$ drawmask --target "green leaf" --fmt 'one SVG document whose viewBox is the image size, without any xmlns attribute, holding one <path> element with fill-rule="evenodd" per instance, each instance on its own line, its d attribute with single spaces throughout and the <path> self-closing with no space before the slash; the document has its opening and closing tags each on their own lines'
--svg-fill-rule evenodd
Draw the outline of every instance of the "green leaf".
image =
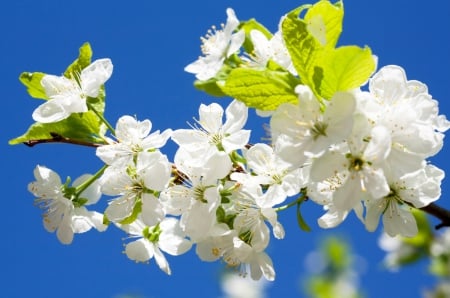
<svg viewBox="0 0 450 298">
<path fill-rule="evenodd" d="M 335 49 L 328 49 L 321 52 L 322 59 L 314 68 L 311 76 L 314 84 L 313 89 L 324 98 L 329 99 L 338 91 L 345 91 L 360 87 L 363 83 L 367 81 L 375 69 L 375 62 L 372 56 L 372 53 L 369 47 L 362 48 L 355 46 L 345 46 Z"/>
<path fill-rule="evenodd" d="M 44 99 L 48 99 L 46 95 L 45 91 L 42 85 L 41 84 L 41 80 L 45 74 L 40 72 L 33 72 L 35 73 L 28 72 L 24 72 L 20 74 L 19 78 L 20 82 L 26 86 L 27 87 L 27 91 L 31 97 L 35 98 Z"/>
<path fill-rule="evenodd" d="M 289 73 L 285 71 L 270 70 L 270 69 L 261 70 L 241 68 L 238 68 L 231 71 L 227 79 L 224 84 L 220 86 L 223 92 L 232 97 L 243 102 L 249 107 L 267 111 L 274 110 L 282 103 L 292 103 L 297 104 L 298 98 L 294 91 L 296 86 L 299 84 L 299 80 Z"/>
<path fill-rule="evenodd" d="M 310 232 L 311 230 L 312 229 L 308 226 L 301 213 L 300 207 L 301 205 L 304 201 L 300 201 L 297 205 L 297 209 L 296 211 L 297 217 L 297 221 L 299 226 L 303 231 Z"/>
<path fill-rule="evenodd" d="M 91 64 L 91 60 L 93 52 L 92 51 L 90 44 L 87 42 L 80 47 L 79 51 L 79 55 L 77 59 L 73 61 L 71 65 L 68 67 L 64 73 L 64 76 L 70 78 L 77 77 L 77 74 L 80 74 L 82 70 L 86 67 Z"/>
<path fill-rule="evenodd" d="M 226 95 L 217 84 L 217 80 L 216 78 L 212 78 L 206 81 L 197 80 L 194 82 L 194 86 L 198 89 L 205 92 L 210 95 L 218 97 L 222 97 L 226 96 Z"/>
<path fill-rule="evenodd" d="M 307 25 L 308 31 L 320 42 L 322 46 L 333 48 L 335 47 L 342 31 L 342 25 L 344 13 L 343 4 L 340 0 L 334 4 L 331 3 L 327 0 L 321 0 L 310 8 L 305 15 L 304 20 Z"/>
<path fill-rule="evenodd" d="M 25 134 L 9 141 L 10 145 L 18 144 L 32 140 L 49 140 L 54 139 L 52 135 L 56 134 L 74 140 L 89 142 L 103 142 L 98 137 L 103 129 L 102 125 L 94 112 L 90 111 L 85 113 L 73 114 L 68 118 L 58 122 L 52 123 L 33 123 Z"/>
<path fill-rule="evenodd" d="M 271 39 L 272 35 L 272 33 L 263 25 L 254 19 L 250 19 L 250 20 L 243 22 L 241 22 L 238 28 L 238 30 L 239 30 L 243 29 L 245 33 L 246 37 L 243 46 L 244 50 L 248 53 L 252 53 L 254 48 L 253 44 L 250 37 L 250 32 L 253 30 L 257 30 L 264 34 L 265 35 L 267 39 Z"/>
<path fill-rule="evenodd" d="M 302 6 L 287 15 L 282 24 L 283 38 L 287 49 L 289 53 L 295 68 L 303 84 L 310 86 L 312 86 L 312 79 L 309 74 L 313 73 L 315 65 L 318 65 L 321 55 L 322 47 L 319 41 L 311 35 L 307 28 L 307 24 L 298 18 L 298 14 L 306 7 Z"/>
</svg>

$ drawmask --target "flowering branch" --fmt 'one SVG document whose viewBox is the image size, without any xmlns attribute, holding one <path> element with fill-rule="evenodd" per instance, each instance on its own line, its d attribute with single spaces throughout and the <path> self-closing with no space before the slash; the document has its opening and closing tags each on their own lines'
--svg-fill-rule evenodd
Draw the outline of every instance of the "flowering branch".
<svg viewBox="0 0 450 298">
<path fill-rule="evenodd" d="M 342 28 L 343 4 L 321 0 L 315 5 L 298 7 L 283 17 L 278 30 L 274 35 L 256 21 L 240 22 L 231 8 L 227 9 L 227 23 L 218 31 L 215 27 L 202 40 L 203 55 L 184 69 L 196 75 L 195 86 L 211 95 L 235 98 L 225 110 L 217 103 L 200 105 L 198 118 L 191 128 L 151 132 L 153 123 L 148 119 L 141 121 L 127 115 L 120 117 L 114 129 L 104 117 L 105 101 L 104 84 L 112 74 L 113 66 L 108 58 L 91 61 L 92 52 L 88 43 L 82 46 L 79 57 L 61 77 L 40 73 L 24 73 L 21 78 L 31 96 L 47 100 L 32 113 L 35 122 L 24 135 L 12 140 L 10 144 L 23 143 L 30 147 L 43 143 L 66 143 L 97 148 L 94 154 L 106 164 L 97 174 L 62 184 L 57 173 L 38 165 L 34 173 L 36 180 L 28 186 L 45 211 L 44 224 L 47 230 L 56 232 L 61 243 L 70 244 L 75 233 L 82 233 L 93 227 L 102 232 L 110 222 L 132 236 L 133 241 L 125 245 L 125 253 L 132 260 L 146 262 L 154 256 L 159 267 L 169 275 L 171 269 L 161 250 L 172 255 L 185 254 L 194 244 L 200 259 L 205 261 L 224 260 L 230 267 L 250 269 L 252 279 L 274 280 L 275 272 L 270 258 L 265 251 L 272 236 L 283 239 L 286 233 L 278 219 L 278 211 L 297 206 L 297 223 L 303 230 L 310 231 L 302 216 L 300 206 L 306 200 L 322 205 L 326 213 L 317 220 L 321 228 L 334 228 L 344 221 L 350 212 L 355 212 L 368 231 L 375 231 L 382 217 L 385 232 L 390 236 L 414 237 L 418 232 L 418 225 L 408 205 L 422 210 L 443 221 L 435 228 L 450 226 L 450 212 L 433 203 L 440 198 L 444 172 L 427 161 L 443 147 L 444 132 L 450 128 L 450 122 L 439 112 L 438 105 L 421 82 L 407 79 L 404 69 L 390 64 L 376 71 L 376 60 L 369 47 L 347 46 L 336 47 Z M 248 108 L 255 108 L 259 115 L 270 117 L 270 143 L 250 143 L 251 130 L 244 129 L 248 116 Z M 102 215 L 87 210 L 86 206 L 96 203 L 102 195 L 112 197 Z M 173 162 L 160 150 L 170 139 L 178 145 Z M 116 141 L 110 142 L 97 137 L 105 135 L 105 125 Z M 288 198 L 297 198 L 287 204 Z"/>
</svg>

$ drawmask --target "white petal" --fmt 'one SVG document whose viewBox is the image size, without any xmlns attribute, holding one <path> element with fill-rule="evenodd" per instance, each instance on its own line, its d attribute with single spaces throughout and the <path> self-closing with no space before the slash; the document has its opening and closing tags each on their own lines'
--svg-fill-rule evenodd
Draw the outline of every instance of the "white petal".
<svg viewBox="0 0 450 298">
<path fill-rule="evenodd" d="M 85 189 L 80 195 L 81 198 L 85 198 L 89 200 L 87 201 L 85 205 L 89 205 L 94 204 L 100 199 L 101 195 L 101 186 L 99 182 L 99 180 L 96 180 Z M 93 176 L 89 174 L 84 174 L 76 179 L 72 184 L 73 187 L 76 187 L 80 185 L 87 180 Z"/>
<path fill-rule="evenodd" d="M 242 45 L 245 40 L 245 31 L 243 30 L 239 30 L 239 31 L 232 35 L 228 49 L 226 55 L 226 57 L 230 57 L 230 56 L 238 51 Z"/>
<path fill-rule="evenodd" d="M 383 216 L 383 223 L 385 232 L 389 235 L 393 237 L 399 235 L 406 237 L 413 237 L 417 235 L 418 229 L 416 221 L 414 217 L 410 211 L 404 209 L 396 204 L 391 204 L 390 206 Z"/>
<path fill-rule="evenodd" d="M 320 182 L 335 175 L 338 173 L 346 171 L 348 167 L 348 160 L 341 153 L 334 151 L 329 151 L 320 157 L 314 160 L 311 168 L 310 177 L 312 181 Z"/>
<path fill-rule="evenodd" d="M 271 258 L 266 254 L 266 253 L 263 252 L 259 253 L 255 256 L 250 264 L 251 270 L 251 276 L 253 280 L 259 280 L 261 276 L 261 272 L 266 279 L 266 280 L 271 281 L 275 280 L 275 272 Z"/>
<path fill-rule="evenodd" d="M 386 127 L 382 126 L 377 126 L 372 129 L 371 134 L 371 139 L 364 152 L 364 159 L 373 163 L 379 164 L 385 161 L 390 152 L 392 143 L 391 138 L 389 131 Z"/>
<path fill-rule="evenodd" d="M 162 203 L 157 198 L 150 194 L 143 194 L 142 197 L 142 214 L 141 212 L 142 221 L 148 226 L 153 226 L 155 225 L 164 219 L 165 214 Z"/>
<path fill-rule="evenodd" d="M 167 158 L 167 157 L 158 151 L 153 152 L 142 152 L 138 155 L 137 164 L 137 169 L 139 174 L 144 181 L 145 186 L 150 189 L 156 191 L 160 191 L 164 190 L 168 183 L 171 175 L 171 167 Z"/>
<path fill-rule="evenodd" d="M 205 130 L 211 133 L 217 132 L 221 129 L 222 125 L 223 109 L 221 106 L 216 103 L 211 103 L 213 104 L 207 105 L 201 104 L 199 110 L 199 122 Z"/>
<path fill-rule="evenodd" d="M 247 121 L 248 115 L 248 109 L 245 104 L 237 100 L 233 100 L 227 108 L 225 112 L 226 116 L 226 120 L 223 126 L 223 131 L 231 134 L 236 132 L 242 129 Z"/>
<path fill-rule="evenodd" d="M 143 121 L 138 121 L 133 117 L 127 115 L 120 117 L 117 122 L 116 127 L 116 135 L 117 139 L 121 142 L 130 143 L 135 143 L 145 137 L 150 133 L 152 126 L 151 121 L 147 119 Z"/>
<path fill-rule="evenodd" d="M 169 275 L 171 274 L 171 270 L 167 261 L 165 257 L 159 249 L 158 247 L 155 247 L 154 254 L 155 260 L 161 270 L 165 272 L 165 273 Z"/>
<path fill-rule="evenodd" d="M 101 86 L 109 79 L 111 75 L 113 70 L 113 66 L 111 60 L 106 58 L 107 59 L 98 59 L 82 70 L 80 77 L 81 79 L 82 88 L 85 94 L 93 98 L 97 97 Z"/>
<path fill-rule="evenodd" d="M 145 239 L 141 239 L 128 243 L 125 247 L 125 252 L 128 257 L 129 258 L 138 262 L 145 262 L 152 258 L 154 254 L 154 245 L 149 242 Z"/>
<path fill-rule="evenodd" d="M 344 221 L 348 214 L 348 211 L 343 210 L 339 210 L 333 207 L 328 210 L 328 212 L 318 219 L 318 225 L 322 228 L 333 228 L 337 226 Z"/>
<path fill-rule="evenodd" d="M 70 218 L 69 216 L 65 216 L 65 218 L 61 224 L 59 226 L 56 233 L 59 241 L 64 244 L 71 244 L 73 240 L 74 234 L 74 233 L 71 226 Z"/>
<path fill-rule="evenodd" d="M 37 108 L 36 108 L 32 114 L 33 119 L 37 122 L 44 123 L 52 123 L 60 121 L 70 116 L 70 112 L 65 107 L 63 99 L 59 100 L 55 99 L 52 99 L 42 104 Z"/>
<path fill-rule="evenodd" d="M 374 200 L 371 202 L 367 204 L 366 214 L 365 221 L 365 226 L 367 230 L 371 232 L 375 231 L 378 225 L 380 217 L 385 209 L 386 207 L 386 203 L 387 203 L 385 199 L 380 199 L 378 200 Z"/>
<path fill-rule="evenodd" d="M 115 199 L 109 203 L 108 207 L 106 208 L 105 213 L 108 219 L 115 222 L 118 222 L 124 219 L 132 214 L 133 209 L 135 205 L 135 198 L 134 198 L 127 196 L 122 196 L 121 198 Z"/>
</svg>

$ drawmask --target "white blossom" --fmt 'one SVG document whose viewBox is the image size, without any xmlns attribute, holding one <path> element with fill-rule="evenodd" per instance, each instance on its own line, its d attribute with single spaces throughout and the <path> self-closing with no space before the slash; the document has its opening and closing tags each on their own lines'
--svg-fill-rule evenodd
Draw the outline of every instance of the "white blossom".
<svg viewBox="0 0 450 298">
<path fill-rule="evenodd" d="M 160 192 L 165 189 L 169 182 L 171 171 L 171 167 L 166 156 L 158 151 L 153 152 L 143 152 L 138 156 L 135 167 L 130 165 L 126 168 L 109 167 L 99 180 L 102 186 L 102 192 L 107 195 L 118 197 L 110 201 L 105 213 L 109 220 L 118 223 L 132 215 L 137 203 L 142 207 L 142 219 L 146 225 L 153 225 L 163 219 L 165 215 L 163 207 L 159 201 L 158 197 Z"/>
<path fill-rule="evenodd" d="M 225 25 L 222 29 L 218 30 L 214 27 L 210 30 L 206 36 L 201 38 L 202 44 L 201 48 L 204 56 L 199 57 L 198 59 L 185 67 L 185 71 L 195 74 L 197 79 L 204 81 L 214 77 L 218 73 L 226 59 L 239 50 L 245 39 L 245 34 L 244 30 L 235 31 L 239 25 L 239 21 L 237 18 L 233 9 L 229 8 L 226 10 L 227 16 L 227 21 Z"/>
<path fill-rule="evenodd" d="M 415 218 L 411 212 L 411 207 L 422 208 L 439 199 L 441 192 L 440 185 L 445 173 L 436 167 L 431 165 L 426 165 L 425 167 L 415 172 L 404 175 L 398 178 L 387 179 L 390 186 L 390 191 L 388 195 L 382 198 L 369 201 L 366 202 L 367 210 L 365 223 L 366 227 L 369 231 L 374 231 L 377 227 L 380 216 L 382 216 L 384 231 L 391 237 L 398 235 L 408 237 L 413 237 L 418 233 L 418 229 Z"/>
<path fill-rule="evenodd" d="M 101 86 L 108 80 L 111 75 L 113 70 L 113 66 L 110 59 L 98 59 L 82 70 L 79 76 L 68 78 L 64 76 L 46 75 L 41 79 L 41 83 L 48 98 L 46 102 L 41 105 L 33 112 L 32 116 L 35 121 L 43 123 L 51 123 L 60 121 L 66 119 L 73 113 L 78 113 L 87 112 L 88 109 L 86 101 L 88 97 L 96 98 L 98 96 Z"/>
<path fill-rule="evenodd" d="M 248 143 L 250 136 L 250 131 L 242 129 L 247 121 L 248 113 L 248 108 L 241 102 L 235 100 L 230 103 L 225 112 L 226 118 L 224 124 L 222 121 L 224 111 L 222 107 L 216 103 L 208 105 L 201 104 L 199 110 L 199 119 L 193 129 L 180 129 L 173 132 L 172 139 L 180 146 L 190 152 L 195 152 L 200 159 L 204 159 L 205 156 L 217 151 L 222 151 L 230 153 L 235 150 L 244 148 Z"/>
<path fill-rule="evenodd" d="M 42 166 L 37 166 L 34 171 L 35 181 L 29 184 L 28 189 L 37 197 L 35 201 L 38 206 L 44 210 L 43 221 L 45 229 L 49 232 L 56 232 L 59 241 L 64 244 L 69 244 L 73 241 L 74 233 L 83 233 L 88 231 L 92 228 L 102 231 L 106 230 L 107 226 L 103 224 L 103 215 L 94 211 L 89 211 L 83 206 L 94 204 L 98 201 L 101 196 L 99 182 L 95 182 L 77 196 L 73 193 L 74 189 L 85 181 L 91 177 L 87 174 L 81 176 L 74 181 L 72 187 L 62 184 L 59 175 L 50 169 Z"/>
<path fill-rule="evenodd" d="M 129 225 L 118 225 L 132 237 L 137 238 L 140 238 L 131 242 L 125 245 L 125 253 L 129 258 L 138 262 L 146 262 L 154 257 L 156 262 L 160 269 L 169 275 L 171 274 L 171 269 L 162 251 L 175 256 L 183 254 L 191 248 L 191 243 L 185 236 L 179 225 L 178 219 L 172 218 L 165 218 L 159 223 L 153 226 L 147 226 L 139 218 Z"/>
<path fill-rule="evenodd" d="M 323 112 L 319 101 L 314 95 L 309 87 L 302 85 L 298 85 L 295 90 L 299 97 L 299 101 L 298 105 L 287 103 L 280 105 L 272 116 L 270 124 L 272 136 L 275 141 L 279 155 L 286 160 L 299 167 L 309 157 L 316 157 L 321 155 L 332 145 L 342 142 L 350 135 L 353 125 L 353 115 L 355 108 L 356 100 L 353 94 L 348 92 L 337 92 L 330 101 Z"/>
<path fill-rule="evenodd" d="M 161 133 L 159 130 L 155 131 L 150 134 L 152 127 L 152 122 L 147 119 L 143 121 L 139 121 L 133 117 L 127 115 L 121 117 L 117 122 L 115 131 L 117 142 L 111 142 L 111 144 L 98 147 L 95 154 L 104 162 L 109 165 L 113 165 L 117 167 L 125 167 L 129 164 L 142 152 L 151 151 L 163 147 L 166 143 L 172 133 L 171 129 L 167 129 Z"/>
<path fill-rule="evenodd" d="M 395 171 L 397 176 L 420 169 L 424 159 L 434 155 L 442 148 L 444 133 L 450 127 L 450 123 L 443 115 L 439 115 L 438 102 L 432 98 L 424 84 L 418 81 L 407 80 L 405 72 L 400 66 L 390 65 L 382 68 L 370 79 L 368 92 L 358 95 L 358 110 L 364 114 L 375 126 L 385 126 L 391 133 L 392 149 L 388 158 L 388 164 L 391 171 Z"/>
</svg>

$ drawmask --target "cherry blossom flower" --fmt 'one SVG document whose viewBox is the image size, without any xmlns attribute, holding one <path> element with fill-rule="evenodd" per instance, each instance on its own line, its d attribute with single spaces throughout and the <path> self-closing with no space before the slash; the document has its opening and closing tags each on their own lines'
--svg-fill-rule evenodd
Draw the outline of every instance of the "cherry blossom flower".
<svg viewBox="0 0 450 298">
<path fill-rule="evenodd" d="M 117 142 L 111 142 L 111 144 L 98 147 L 95 154 L 106 164 L 118 167 L 125 167 L 135 159 L 139 153 L 160 148 L 164 146 L 172 133 L 171 129 L 167 129 L 161 133 L 158 130 L 150 134 L 152 127 L 152 122 L 147 119 L 143 121 L 139 121 L 133 117 L 126 115 L 119 118 L 115 130 Z"/>
<path fill-rule="evenodd" d="M 269 200 L 270 207 L 281 203 L 289 196 L 294 196 L 300 192 L 301 187 L 305 186 L 305 181 L 302 181 L 302 171 L 299 167 L 293 169 L 291 165 L 278 157 L 269 145 L 259 143 L 254 145 L 244 153 L 248 166 L 247 173 L 231 173 L 231 179 L 232 179 L 246 185 L 248 184 L 263 185 L 267 188 L 265 197 L 266 199 L 270 196 L 274 200 Z M 267 205 L 266 203 L 261 205 Z"/>
<path fill-rule="evenodd" d="M 162 251 L 175 256 L 183 254 L 191 248 L 192 244 L 185 236 L 179 225 L 179 221 L 174 218 L 165 218 L 159 223 L 153 226 L 148 226 L 144 224 L 142 220 L 138 218 L 133 223 L 126 225 L 119 225 L 120 228 L 127 232 L 130 236 L 138 239 L 125 245 L 125 253 L 131 260 L 135 260 L 137 262 L 146 262 L 154 257 L 156 262 L 160 269 L 169 275 L 171 274 L 171 269 Z"/>
<path fill-rule="evenodd" d="M 98 96 L 101 86 L 108 80 L 111 75 L 113 70 L 113 66 L 110 59 L 98 59 L 82 70 L 78 77 L 68 78 L 64 76 L 45 75 L 41 80 L 41 83 L 49 100 L 40 106 L 33 112 L 32 116 L 35 121 L 42 123 L 51 123 L 60 121 L 66 119 L 73 113 L 81 113 L 89 111 L 86 102 L 88 97 L 96 98 Z"/>
<path fill-rule="evenodd" d="M 74 233 L 83 233 L 88 231 L 92 228 L 102 231 L 106 230 L 107 226 L 103 224 L 103 215 L 94 211 L 88 211 L 85 206 L 95 204 L 101 196 L 99 184 L 97 180 L 77 196 L 75 196 L 75 188 L 91 177 L 87 174 L 81 176 L 74 181 L 72 187 L 68 187 L 67 183 L 63 185 L 58 174 L 50 169 L 42 166 L 37 166 L 34 171 L 35 181 L 30 183 L 28 187 L 29 191 L 37 197 L 35 201 L 38 206 L 44 210 L 43 221 L 45 229 L 49 232 L 55 232 L 60 242 L 64 244 L 69 244 L 73 241 Z"/>
<path fill-rule="evenodd" d="M 288 103 L 280 105 L 271 117 L 271 132 L 277 146 L 277 150 L 280 156 L 286 160 L 296 165 L 300 166 L 306 161 L 307 157 L 317 157 L 327 150 L 331 145 L 339 143 L 346 139 L 350 135 L 353 125 L 353 115 L 356 104 L 355 96 L 351 93 L 347 92 L 337 92 L 328 104 L 323 113 L 318 99 L 313 94 L 310 88 L 303 85 L 298 85 L 295 90 L 299 97 L 299 101 L 298 105 Z"/>
<path fill-rule="evenodd" d="M 421 168 L 424 159 L 434 155 L 442 148 L 444 133 L 450 127 L 450 123 L 443 115 L 439 115 L 438 102 L 429 95 L 426 85 L 418 81 L 407 80 L 405 72 L 400 66 L 390 65 L 382 68 L 370 79 L 368 92 L 358 95 L 358 111 L 362 113 L 375 125 L 384 126 L 390 131 L 392 143 L 392 149 L 387 161 L 391 171 L 397 171 L 396 175 L 400 175 L 415 171 Z"/>
<path fill-rule="evenodd" d="M 100 179 L 101 189 L 104 194 L 118 197 L 110 201 L 105 213 L 109 220 L 118 223 L 132 215 L 138 203 L 142 210 L 142 219 L 146 225 L 153 225 L 163 219 L 165 215 L 163 208 L 158 199 L 159 193 L 168 185 L 171 172 L 171 167 L 166 156 L 158 151 L 154 152 L 143 152 L 138 156 L 135 167 L 129 166 L 125 168 L 111 167 L 107 169 Z"/>
<path fill-rule="evenodd" d="M 337 183 L 337 187 L 332 190 L 332 205 L 340 212 L 350 211 L 358 206 L 362 200 L 371 199 L 379 199 L 389 194 L 389 186 L 383 170 L 383 166 L 390 150 L 391 143 L 389 133 L 385 127 L 379 126 L 371 129 L 366 119 L 361 115 L 355 119 L 354 130 L 348 141 L 343 146 L 334 148 L 313 161 L 310 176 L 312 181 L 317 182 L 322 182 L 327 180 L 334 179 Z"/>
<path fill-rule="evenodd" d="M 424 207 L 437 200 L 441 194 L 440 184 L 444 176 L 444 172 L 433 165 L 426 165 L 425 167 L 415 172 L 403 175 L 402 177 L 388 179 L 390 186 L 390 191 L 388 195 L 380 199 L 372 200 L 366 202 L 367 209 L 365 222 L 366 228 L 370 231 L 374 231 L 378 224 L 380 216 L 382 217 L 384 230 L 389 236 L 394 236 L 398 235 L 406 237 L 413 237 L 418 233 L 418 229 L 415 218 L 411 213 L 412 206 L 418 208 Z"/>
<path fill-rule="evenodd" d="M 230 103 L 225 112 L 226 118 L 225 123 L 222 123 L 223 114 L 224 112 L 222 107 L 216 103 L 208 105 L 201 104 L 199 111 L 199 119 L 197 122 L 201 127 L 194 126 L 194 129 L 180 129 L 173 132 L 172 139 L 181 147 L 191 152 L 196 152 L 196 155 L 203 159 L 212 152 L 223 151 L 230 153 L 231 151 L 244 148 L 248 143 L 250 136 L 250 131 L 242 129 L 247 121 L 248 113 L 248 108 L 241 102 L 235 100 Z"/>
<path fill-rule="evenodd" d="M 195 74 L 198 80 L 207 80 L 214 77 L 218 73 L 226 59 L 239 50 L 245 39 L 245 34 L 244 30 L 239 30 L 238 32 L 234 32 L 237 28 L 239 24 L 239 20 L 237 18 L 233 9 L 229 8 L 226 11 L 228 17 L 225 25 L 221 30 L 217 30 L 214 26 L 212 31 L 210 30 L 206 36 L 201 38 L 202 44 L 201 48 L 204 56 L 199 57 L 197 60 L 185 67 L 185 71 Z"/>
<path fill-rule="evenodd" d="M 161 200 L 167 213 L 174 215 L 181 215 L 180 224 L 182 228 L 193 241 L 199 241 L 208 235 L 209 231 L 216 221 L 216 211 L 220 203 L 219 185 L 219 180 L 228 175 L 231 170 L 232 164 L 227 154 L 223 152 L 217 152 L 211 155 L 201 164 L 196 163 L 188 152 L 180 148 L 177 152 L 175 158 L 175 165 L 178 171 L 182 172 L 184 179 L 183 184 L 170 187 L 161 193 Z"/>
</svg>

